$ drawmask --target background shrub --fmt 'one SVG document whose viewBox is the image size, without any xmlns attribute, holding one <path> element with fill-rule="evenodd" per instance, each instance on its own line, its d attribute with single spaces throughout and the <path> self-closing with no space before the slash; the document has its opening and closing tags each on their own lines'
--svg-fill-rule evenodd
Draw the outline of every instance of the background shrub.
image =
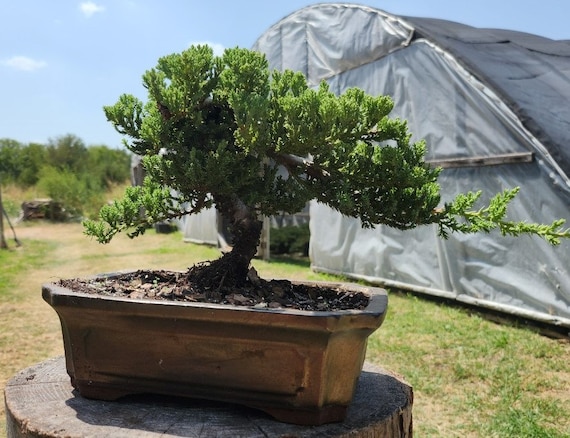
<svg viewBox="0 0 570 438">
<path fill-rule="evenodd" d="M 103 192 L 98 181 L 93 181 L 88 174 L 77 174 L 68 170 L 61 170 L 51 166 L 44 166 L 41 171 L 40 178 L 37 185 L 39 190 L 48 197 L 58 202 L 62 203 L 65 209 L 73 217 L 80 217 L 87 213 L 90 205 L 96 205 L 101 206 L 104 202 Z"/>
<path fill-rule="evenodd" d="M 77 217 L 95 217 L 106 198 L 106 193 L 118 185 L 122 185 L 129 182 L 131 154 L 123 149 L 113 149 L 103 145 L 86 146 L 80 138 L 72 134 L 50 139 L 46 145 L 38 143 L 24 144 L 12 139 L 0 139 L 0 187 L 10 185 L 18 187 L 20 195 L 26 194 L 24 199 L 7 199 L 3 202 L 10 207 L 10 215 L 13 215 L 14 205 L 18 206 L 24 201 L 39 197 L 48 197 L 62 204 L 69 215 Z"/>
<path fill-rule="evenodd" d="M 270 232 L 270 252 L 273 254 L 301 254 L 304 256 L 308 256 L 310 233 L 308 224 L 305 224 L 297 226 L 287 226 L 280 228 L 272 228 Z"/>
</svg>

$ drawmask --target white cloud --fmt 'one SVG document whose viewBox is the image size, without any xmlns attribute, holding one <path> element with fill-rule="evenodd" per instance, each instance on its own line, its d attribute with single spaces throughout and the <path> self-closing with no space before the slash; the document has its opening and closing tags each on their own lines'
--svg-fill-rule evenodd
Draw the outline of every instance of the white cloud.
<svg viewBox="0 0 570 438">
<path fill-rule="evenodd" d="M 3 64 L 14 69 L 24 71 L 34 71 L 47 66 L 47 62 L 37 60 L 24 56 L 14 56 L 2 62 Z"/>
<path fill-rule="evenodd" d="M 221 44 L 207 41 L 196 41 L 190 43 L 189 46 L 196 45 L 206 45 L 210 46 L 213 50 L 215 56 L 221 56 L 226 48 Z"/>
<path fill-rule="evenodd" d="M 79 6 L 80 11 L 88 18 L 92 16 L 94 14 L 99 12 L 103 12 L 105 9 L 105 7 L 90 1 L 86 1 L 88 2 L 82 2 Z"/>
</svg>

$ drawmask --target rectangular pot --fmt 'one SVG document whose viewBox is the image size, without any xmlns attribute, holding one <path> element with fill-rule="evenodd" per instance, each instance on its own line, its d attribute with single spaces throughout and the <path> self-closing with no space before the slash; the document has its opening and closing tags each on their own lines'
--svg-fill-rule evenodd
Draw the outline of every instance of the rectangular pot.
<svg viewBox="0 0 570 438">
<path fill-rule="evenodd" d="M 387 295 L 383 289 L 343 284 L 344 289 L 366 293 L 371 299 L 366 309 L 323 312 L 277 309 L 263 309 L 213 304 L 127 299 L 81 293 L 53 284 L 45 284 L 42 297 L 56 310 L 61 322 L 65 350 L 67 371 L 75 388 L 86 398 L 113 400 L 128 394 L 152 393 L 210 399 L 242 404 L 263 410 L 281 421 L 303 424 L 320 424 L 343 420 L 364 361 L 368 336 L 382 324 L 387 306 Z"/>
</svg>

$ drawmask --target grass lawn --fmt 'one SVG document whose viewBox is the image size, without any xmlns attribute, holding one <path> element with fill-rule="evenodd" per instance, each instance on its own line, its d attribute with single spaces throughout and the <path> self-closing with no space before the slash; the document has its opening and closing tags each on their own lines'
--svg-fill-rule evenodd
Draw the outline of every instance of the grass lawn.
<svg viewBox="0 0 570 438">
<path fill-rule="evenodd" d="M 416 437 L 570 437 L 570 341 L 541 336 L 528 328 L 495 324 L 477 313 L 391 290 L 388 315 L 382 327 L 370 337 L 367 359 L 403 376 L 414 388 L 414 431 Z M 143 268 L 183 269 L 196 262 L 217 257 L 219 253 L 214 248 L 182 243 L 180 234 L 158 234 L 151 232 L 133 241 L 122 235 L 108 245 L 100 245 L 83 236 L 80 224 L 19 224 L 16 230 L 23 246 L 17 249 L 10 240 L 11 249 L 0 253 L 0 387 L 4 387 L 7 380 L 19 370 L 50 357 L 63 354 L 59 322 L 55 313 L 41 298 L 41 284 L 48 281 L 122 269 Z M 283 260 L 269 262 L 255 261 L 256 268 L 264 278 L 328 279 L 332 277 L 311 272 L 307 262 Z M 0 410 L 0 436 L 5 430 L 4 411 Z"/>
</svg>

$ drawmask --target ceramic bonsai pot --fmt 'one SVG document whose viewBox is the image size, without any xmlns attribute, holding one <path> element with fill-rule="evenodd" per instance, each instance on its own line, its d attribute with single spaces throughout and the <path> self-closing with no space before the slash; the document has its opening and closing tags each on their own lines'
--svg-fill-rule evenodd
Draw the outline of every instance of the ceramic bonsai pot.
<svg viewBox="0 0 570 438">
<path fill-rule="evenodd" d="M 237 403 L 263 410 L 280 421 L 310 425 L 343 421 L 364 361 L 368 336 L 382 324 L 387 307 L 387 295 L 383 289 L 350 285 L 340 285 L 343 289 L 366 293 L 370 298 L 368 306 L 362 310 L 344 310 L 333 312 L 319 312 L 277 309 L 262 309 L 225 305 L 116 298 L 76 292 L 53 284 L 45 284 L 42 297 L 57 311 L 62 328 L 67 370 L 73 386 L 86 398 L 113 400 L 129 394 L 152 393 L 208 399 Z"/>
</svg>

